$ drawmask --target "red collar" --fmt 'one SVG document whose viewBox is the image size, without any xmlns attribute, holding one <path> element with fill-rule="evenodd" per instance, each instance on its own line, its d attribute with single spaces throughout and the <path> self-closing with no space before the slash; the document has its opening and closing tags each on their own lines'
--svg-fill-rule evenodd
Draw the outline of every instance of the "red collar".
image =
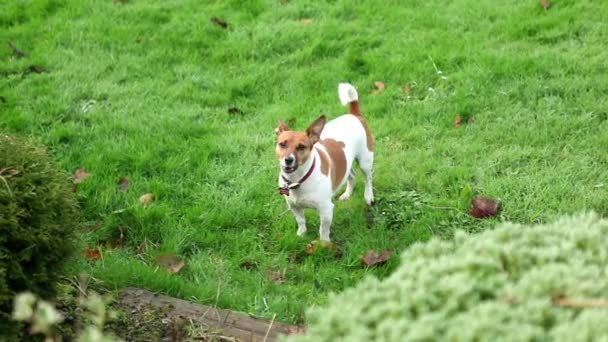
<svg viewBox="0 0 608 342">
<path fill-rule="evenodd" d="M 316 158 L 313 158 L 313 161 L 311 166 L 307 173 L 297 182 L 293 183 L 282 175 L 281 174 L 282 179 L 287 183 L 284 186 L 279 188 L 279 194 L 281 195 L 285 195 L 289 196 L 290 189 L 295 189 L 299 187 L 302 183 L 308 179 L 314 170 L 316 162 Z"/>
</svg>

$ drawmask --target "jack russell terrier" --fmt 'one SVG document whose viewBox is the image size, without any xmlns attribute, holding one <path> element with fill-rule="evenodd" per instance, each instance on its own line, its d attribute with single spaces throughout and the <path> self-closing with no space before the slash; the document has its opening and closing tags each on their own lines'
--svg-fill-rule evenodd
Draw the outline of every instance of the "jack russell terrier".
<svg viewBox="0 0 608 342">
<path fill-rule="evenodd" d="M 350 113 L 342 115 L 327 123 L 325 115 L 321 116 L 310 125 L 305 132 L 291 130 L 281 119 L 275 131 L 277 138 L 276 153 L 280 162 L 279 193 L 284 196 L 290 210 L 294 213 L 298 226 L 297 235 L 302 236 L 307 230 L 303 208 L 316 208 L 320 215 L 320 241 L 330 241 L 330 227 L 332 222 L 334 205 L 332 199 L 336 192 L 346 183 L 346 189 L 339 199 L 346 200 L 352 195 L 355 184 L 355 174 L 352 163 L 356 160 L 365 177 L 365 186 L 364 197 L 367 204 L 371 205 L 374 200 L 372 182 L 374 140 L 367 123 L 360 110 L 357 91 L 350 83 L 340 83 L 338 87 L 339 98 L 343 105 L 349 105 Z"/>
</svg>

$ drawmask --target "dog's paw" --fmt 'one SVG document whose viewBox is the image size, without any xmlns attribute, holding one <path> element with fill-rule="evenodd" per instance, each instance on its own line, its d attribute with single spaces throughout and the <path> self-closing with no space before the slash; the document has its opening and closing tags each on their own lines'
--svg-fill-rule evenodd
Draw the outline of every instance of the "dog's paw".
<svg viewBox="0 0 608 342">
<path fill-rule="evenodd" d="M 345 193 L 343 193 L 338 199 L 341 201 L 348 200 L 351 196 L 351 194 Z"/>
<path fill-rule="evenodd" d="M 374 203 L 374 198 L 373 194 L 368 195 L 367 192 L 364 196 L 366 204 L 369 206 L 372 206 Z"/>
</svg>

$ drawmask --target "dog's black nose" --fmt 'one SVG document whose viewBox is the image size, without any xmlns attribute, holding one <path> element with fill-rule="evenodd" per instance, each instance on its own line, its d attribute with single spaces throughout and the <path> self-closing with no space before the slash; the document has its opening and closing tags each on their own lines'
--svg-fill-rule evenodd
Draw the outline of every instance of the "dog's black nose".
<svg viewBox="0 0 608 342">
<path fill-rule="evenodd" d="M 286 156 L 284 160 L 285 160 L 285 164 L 288 165 L 292 165 L 295 161 L 295 157 L 293 155 L 290 155 Z"/>
</svg>

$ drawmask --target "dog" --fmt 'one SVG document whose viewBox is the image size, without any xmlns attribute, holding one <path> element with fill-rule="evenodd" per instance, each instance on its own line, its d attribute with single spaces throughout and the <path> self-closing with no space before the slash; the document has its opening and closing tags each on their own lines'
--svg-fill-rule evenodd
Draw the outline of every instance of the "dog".
<svg viewBox="0 0 608 342">
<path fill-rule="evenodd" d="M 339 83 L 338 94 L 342 105 L 349 105 L 350 113 L 342 115 L 328 122 L 325 115 L 321 115 L 304 131 L 293 131 L 279 118 L 275 132 L 277 140 L 276 151 L 280 166 L 279 185 L 279 193 L 285 197 L 289 209 L 293 212 L 298 226 L 297 235 L 302 237 L 307 231 L 304 208 L 315 208 L 320 214 L 320 241 L 330 242 L 330 227 L 332 222 L 334 205 L 333 200 L 335 194 L 346 184 L 346 189 L 338 200 L 345 200 L 351 197 L 355 186 L 355 174 L 352 162 L 357 162 L 365 177 L 364 199 L 368 205 L 372 205 L 374 198 L 372 182 L 374 152 L 374 138 L 371 133 L 367 121 L 361 113 L 357 91 L 350 83 Z"/>
</svg>

